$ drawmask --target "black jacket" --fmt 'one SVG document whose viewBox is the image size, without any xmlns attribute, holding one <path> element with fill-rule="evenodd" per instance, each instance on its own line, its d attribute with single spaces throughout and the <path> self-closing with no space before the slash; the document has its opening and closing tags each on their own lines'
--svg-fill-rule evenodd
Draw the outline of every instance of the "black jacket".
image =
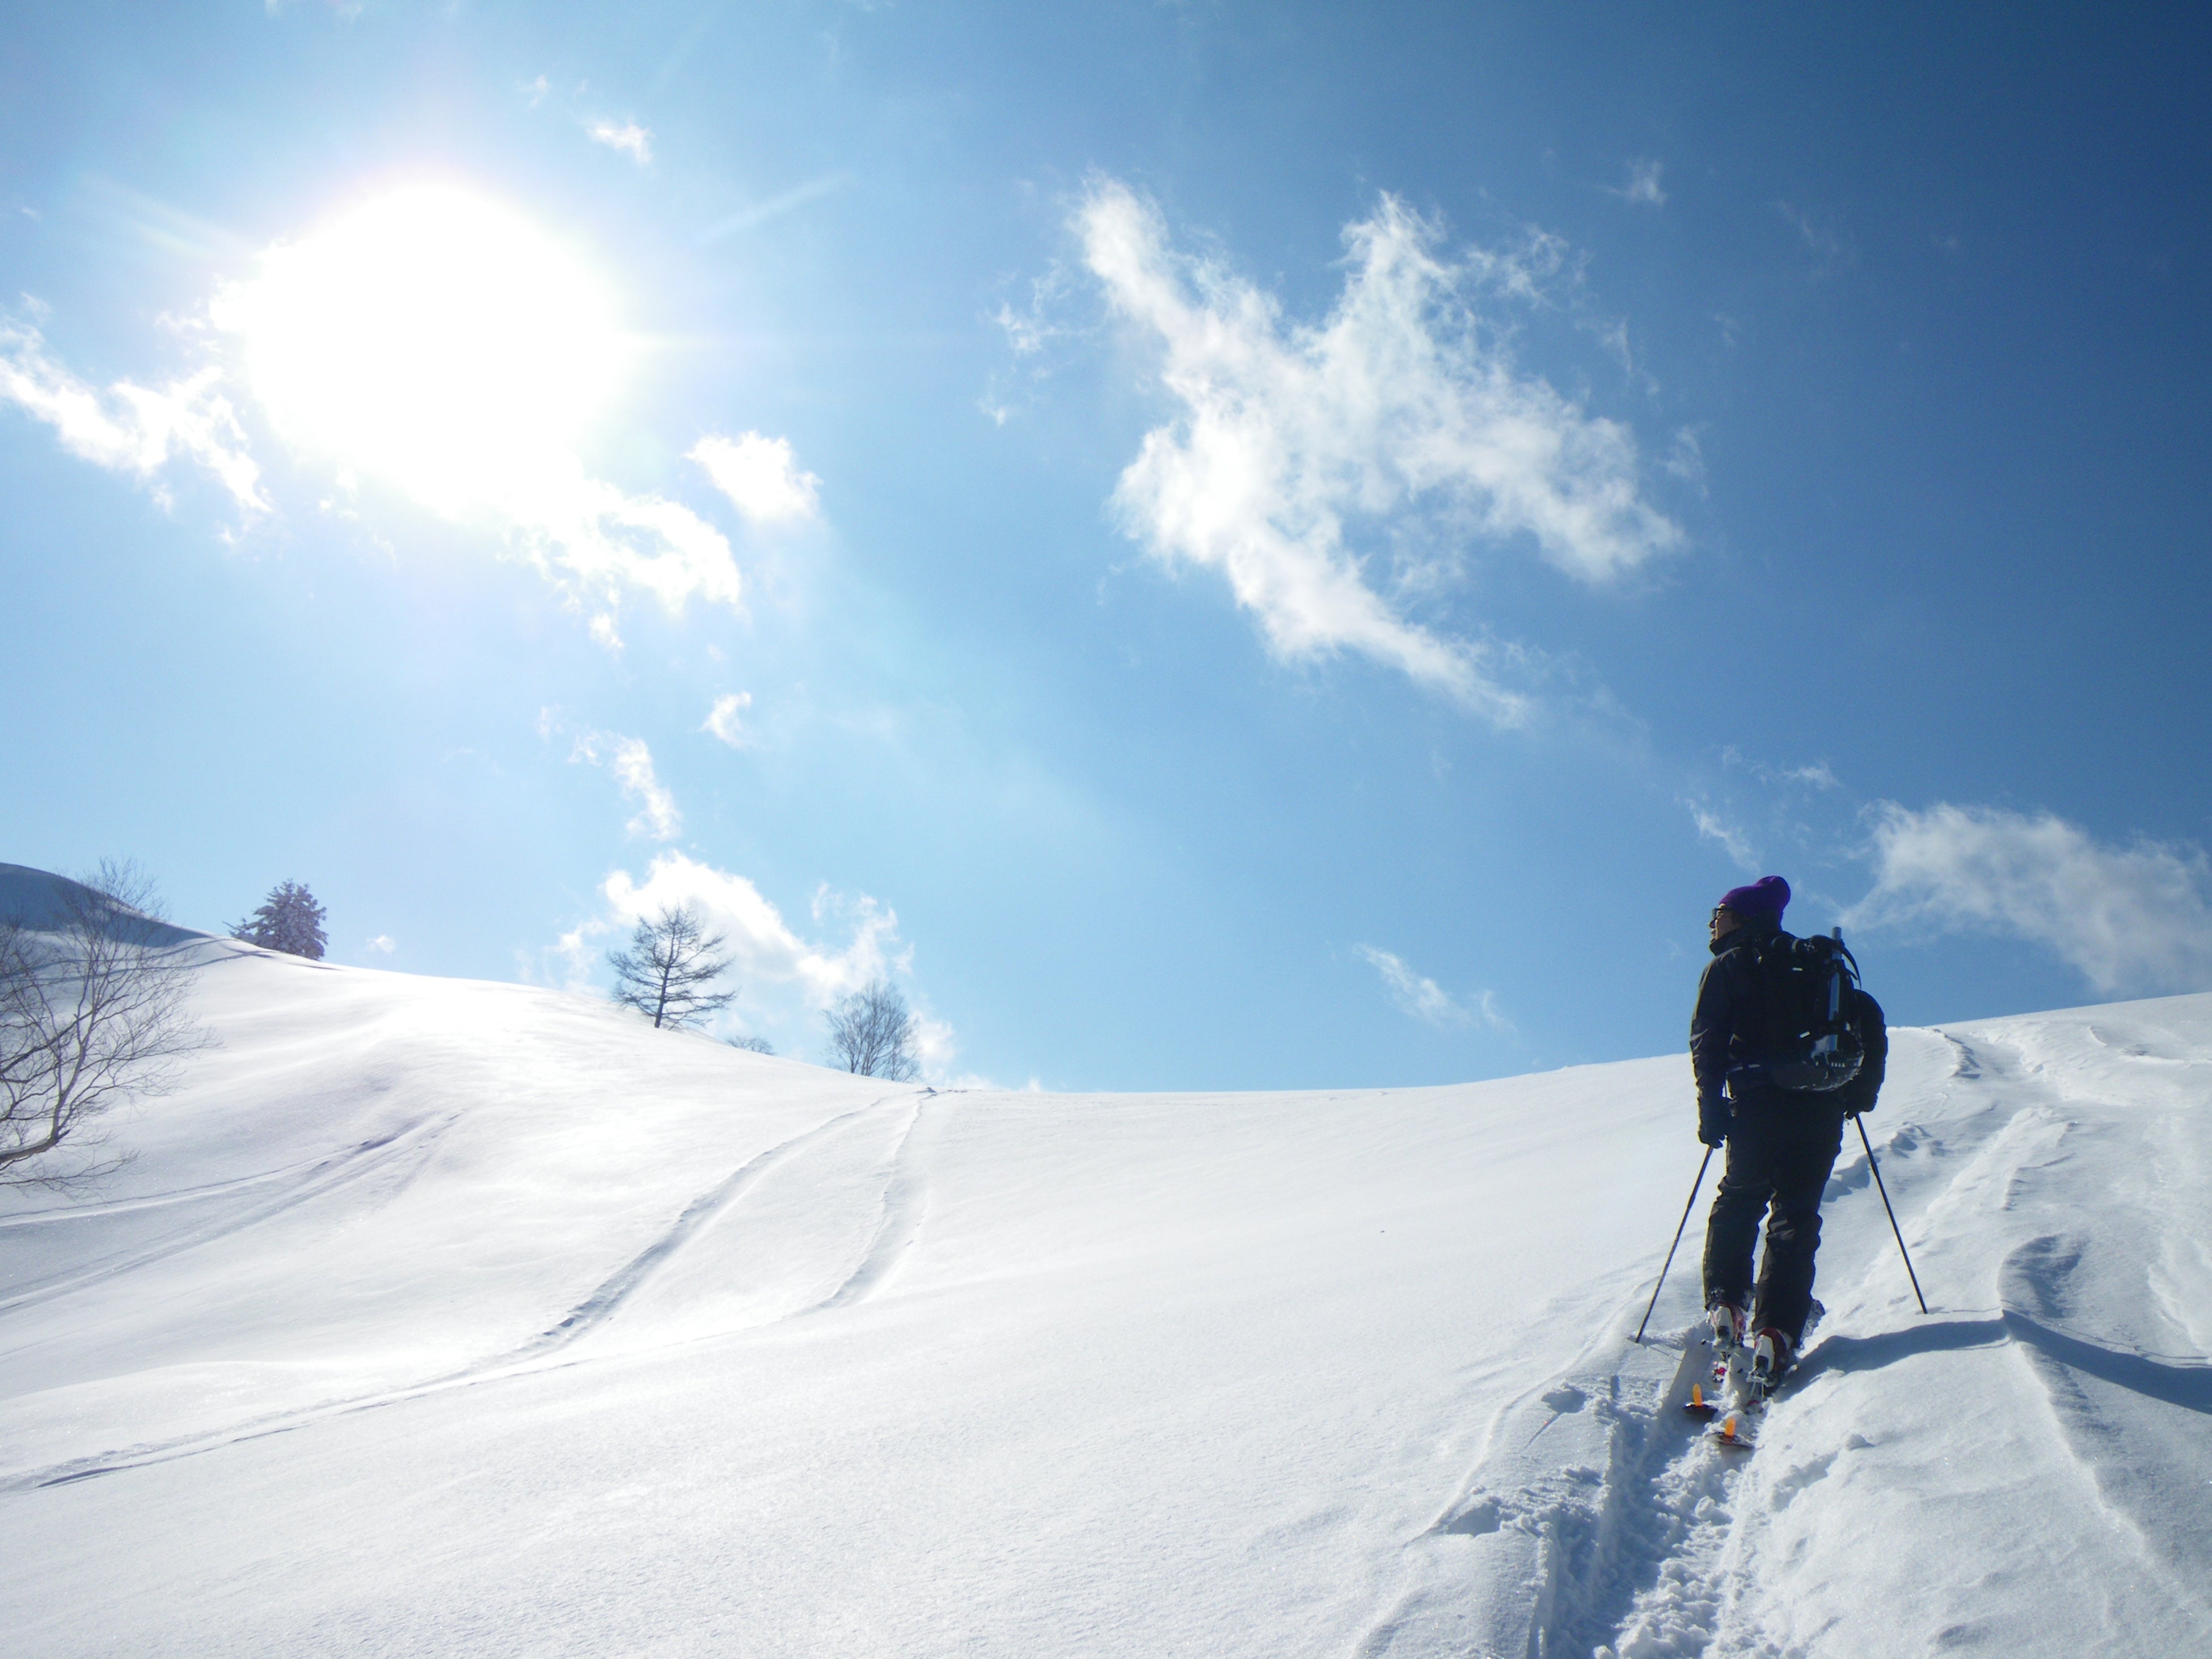
<svg viewBox="0 0 2212 1659">
<path fill-rule="evenodd" d="M 1726 1079 L 1730 1070 L 1758 1060 L 1762 1037 L 1761 997 L 1754 953 L 1741 947 L 1781 932 L 1774 924 L 1746 923 L 1712 944 L 1713 959 L 1702 975 L 1690 1028 L 1690 1045 L 1702 1127 L 1727 1122 Z M 1882 1010 L 1869 994 L 1855 990 L 1858 1015 L 1856 1024 L 1866 1048 L 1861 1070 L 1852 1082 L 1829 1097 L 1848 1114 L 1872 1109 L 1886 1075 L 1887 1037 Z M 1784 1093 L 1760 1085 L 1749 1091 L 1765 1099 Z"/>
</svg>

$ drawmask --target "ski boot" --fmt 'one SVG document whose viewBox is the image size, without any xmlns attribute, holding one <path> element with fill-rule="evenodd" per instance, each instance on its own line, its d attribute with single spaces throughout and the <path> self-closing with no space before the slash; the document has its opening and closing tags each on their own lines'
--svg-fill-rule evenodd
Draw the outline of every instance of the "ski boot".
<svg viewBox="0 0 2212 1659">
<path fill-rule="evenodd" d="M 1752 1346 L 1747 1376 L 1746 1404 L 1755 1410 L 1764 1405 L 1779 1386 L 1792 1363 L 1793 1346 L 1786 1334 L 1771 1326 L 1759 1331 Z"/>
<path fill-rule="evenodd" d="M 1707 1334 L 1711 1358 L 1709 1389 L 1716 1397 L 1730 1392 L 1732 1384 L 1738 1384 L 1745 1357 L 1748 1323 L 1747 1311 L 1741 1305 L 1717 1300 L 1707 1310 Z M 1709 1415 L 1703 1399 L 1705 1389 L 1693 1389 L 1692 1415 Z"/>
</svg>

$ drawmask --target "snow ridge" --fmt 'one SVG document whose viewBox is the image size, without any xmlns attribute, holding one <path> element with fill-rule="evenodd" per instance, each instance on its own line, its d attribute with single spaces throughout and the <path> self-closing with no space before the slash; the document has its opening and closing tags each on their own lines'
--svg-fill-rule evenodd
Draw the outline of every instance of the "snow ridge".
<svg viewBox="0 0 2212 1659">
<path fill-rule="evenodd" d="M 2037 1659 L 2211 1646 L 2212 996 L 1897 1033 L 1875 1147 L 1934 1313 L 1918 1315 L 1861 1150 L 1840 1159 L 1828 1192 L 1820 1291 L 1831 1311 L 1748 1458 L 1722 1454 L 1680 1407 L 1705 1365 L 1691 1243 L 1644 1343 L 1631 1339 L 1695 1161 L 1680 1057 L 1439 1090 L 1107 1098 L 901 1090 L 659 1031 L 583 999 L 234 957 L 198 991 L 222 1037 L 180 1091 L 128 1124 L 141 1158 L 99 1203 L 62 1208 L 0 1195 L 0 1581 L 14 1650 L 52 1659 L 171 1649 L 272 1658 L 329 1644 L 427 1655 L 848 1651 L 959 1659 L 1270 1659 L 1307 1651 L 1393 1659 L 1839 1659 L 1972 1650 Z"/>
</svg>

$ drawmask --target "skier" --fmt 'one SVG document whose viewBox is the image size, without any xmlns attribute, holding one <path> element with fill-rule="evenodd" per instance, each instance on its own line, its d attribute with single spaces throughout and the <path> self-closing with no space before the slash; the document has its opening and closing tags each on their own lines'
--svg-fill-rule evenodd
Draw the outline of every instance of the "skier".
<svg viewBox="0 0 2212 1659">
<path fill-rule="evenodd" d="M 1761 976 L 1761 945 L 1789 938 L 1779 926 L 1790 890 L 1780 877 L 1769 876 L 1725 893 L 1710 918 L 1711 961 L 1702 975 L 1690 1030 L 1700 1141 L 1708 1147 L 1728 1146 L 1725 1170 L 1711 1211 L 1703 1266 L 1705 1304 L 1717 1352 L 1729 1356 L 1751 1342 L 1749 1373 L 1755 1395 L 1770 1393 L 1796 1358 L 1811 1310 L 1821 1199 L 1841 1143 L 1844 1119 L 1873 1109 L 1884 1075 L 1887 1042 L 1881 1010 L 1869 995 L 1854 987 L 1851 1024 L 1865 1049 L 1859 1071 L 1844 1086 L 1824 1092 L 1782 1089 L 1765 1075 L 1765 989 Z M 1752 1254 L 1762 1215 L 1769 1218 L 1754 1296 Z"/>
</svg>

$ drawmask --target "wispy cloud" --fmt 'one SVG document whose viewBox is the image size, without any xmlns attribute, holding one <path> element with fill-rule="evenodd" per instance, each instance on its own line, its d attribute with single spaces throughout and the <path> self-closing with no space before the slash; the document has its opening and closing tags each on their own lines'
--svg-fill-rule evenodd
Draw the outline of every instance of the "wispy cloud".
<svg viewBox="0 0 2212 1659">
<path fill-rule="evenodd" d="M 733 748 L 743 748 L 748 745 L 749 736 L 743 724 L 744 714 L 753 701 L 750 692 L 725 694 L 715 700 L 701 729 Z"/>
<path fill-rule="evenodd" d="M 1395 1005 L 1405 1013 L 1438 1027 L 1470 1024 L 1478 1021 L 1502 1031 L 1511 1031 L 1511 1024 L 1499 1012 L 1493 993 L 1485 989 L 1464 1000 L 1455 999 L 1432 979 L 1419 974 L 1398 955 L 1364 943 L 1354 946 L 1355 953 L 1377 970 Z"/>
<path fill-rule="evenodd" d="M 2052 814 L 1940 804 L 1920 812 L 1886 801 L 1872 810 L 1873 889 L 1844 919 L 1862 927 L 1978 932 L 2032 941 L 2055 951 L 2100 993 L 2200 989 L 2212 983 L 2212 864 L 2197 846 L 2141 839 L 2122 847 L 2100 843 L 2082 829 Z"/>
<path fill-rule="evenodd" d="M 65 450 L 100 466 L 135 476 L 167 502 L 160 477 L 173 459 L 197 464 L 213 474 L 246 514 L 259 514 L 270 507 L 260 489 L 260 475 L 216 368 L 211 366 L 155 391 L 122 380 L 101 393 L 50 356 L 41 330 L 23 317 L 0 313 L 0 397 L 52 428 Z"/>
<path fill-rule="evenodd" d="M 380 934 L 367 941 L 364 948 L 372 954 L 388 956 L 395 952 L 398 947 L 396 940 L 387 934 Z"/>
<path fill-rule="evenodd" d="M 1784 201 L 1774 204 L 1807 252 L 1814 257 L 1814 276 L 1822 277 L 1850 263 L 1856 256 L 1856 246 L 1846 226 L 1836 216 L 1825 211 L 1802 209 Z"/>
<path fill-rule="evenodd" d="M 1704 801 L 1686 799 L 1680 803 L 1690 813 L 1700 839 L 1711 841 L 1720 846 L 1734 863 L 1747 872 L 1756 872 L 1759 866 L 1758 855 L 1745 831 L 1726 821 Z"/>
<path fill-rule="evenodd" d="M 1610 194 L 1632 204 L 1657 207 L 1663 206 L 1668 198 L 1661 183 L 1662 163 L 1654 159 L 1640 158 L 1629 162 L 1626 182 L 1621 187 L 1607 187 Z"/>
<path fill-rule="evenodd" d="M 746 232 L 774 218 L 832 193 L 850 181 L 851 174 L 840 171 L 813 179 L 761 202 L 739 210 L 722 218 L 699 233 L 697 240 L 704 246 Z"/>
<path fill-rule="evenodd" d="M 789 440 L 748 431 L 734 440 L 717 435 L 704 436 L 686 456 L 702 467 L 711 481 L 745 517 L 757 523 L 788 522 L 817 516 L 820 478 L 799 467 Z"/>
<path fill-rule="evenodd" d="M 1698 433 L 1695 428 L 1685 427 L 1677 429 L 1668 452 L 1661 464 L 1666 472 L 1703 495 L 1706 491 L 1707 470 Z"/>
<path fill-rule="evenodd" d="M 1351 270 L 1336 307 L 1318 326 L 1286 322 L 1275 299 L 1216 262 L 1176 252 L 1158 210 L 1114 180 L 1093 184 L 1075 220 L 1086 264 L 1115 310 L 1160 348 L 1159 386 L 1181 408 L 1176 420 L 1149 433 L 1115 494 L 1125 525 L 1158 558 L 1221 571 L 1277 654 L 1291 661 L 1354 650 L 1504 724 L 1524 716 L 1524 700 L 1497 683 L 1493 647 L 1437 632 L 1408 614 L 1413 602 L 1455 584 L 1469 532 L 1499 544 L 1527 537 L 1553 564 L 1583 582 L 1602 584 L 1681 542 L 1681 531 L 1641 498 L 1634 436 L 1515 368 L 1499 332 L 1477 313 L 1480 299 L 1537 295 L 1561 255 L 1555 238 L 1504 253 L 1474 249 L 1455 262 L 1438 253 L 1437 228 L 1386 195 L 1373 216 L 1346 228 Z"/>
<path fill-rule="evenodd" d="M 728 542 L 714 527 L 682 504 L 650 495 L 635 495 L 588 475 L 572 456 L 546 456 L 538 490 L 501 490 L 496 499 L 464 504 L 452 516 L 503 526 L 521 554 L 576 599 L 608 607 L 592 616 L 593 635 L 613 647 L 620 643 L 612 609 L 625 587 L 643 589 L 676 613 L 694 598 L 739 608 L 744 584 Z"/>
<path fill-rule="evenodd" d="M 1765 784 L 1788 786 L 1801 789 L 1824 792 L 1841 788 L 1841 785 L 1828 762 L 1823 760 L 1794 767 L 1778 768 L 1750 757 L 1731 744 L 1721 750 L 1721 763 L 1732 769 L 1741 769 Z"/>
<path fill-rule="evenodd" d="M 653 155 L 653 139 L 650 131 L 634 122 L 617 123 L 600 118 L 591 123 L 586 129 L 587 135 L 592 142 L 627 155 L 640 166 L 649 165 Z"/>
<path fill-rule="evenodd" d="M 640 809 L 625 828 L 629 835 L 664 842 L 674 839 L 681 831 L 682 816 L 672 793 L 659 781 L 648 746 L 643 739 L 601 732 L 586 732 L 576 737 L 569 758 L 572 763 L 580 762 L 605 766 L 625 795 Z"/>
</svg>

